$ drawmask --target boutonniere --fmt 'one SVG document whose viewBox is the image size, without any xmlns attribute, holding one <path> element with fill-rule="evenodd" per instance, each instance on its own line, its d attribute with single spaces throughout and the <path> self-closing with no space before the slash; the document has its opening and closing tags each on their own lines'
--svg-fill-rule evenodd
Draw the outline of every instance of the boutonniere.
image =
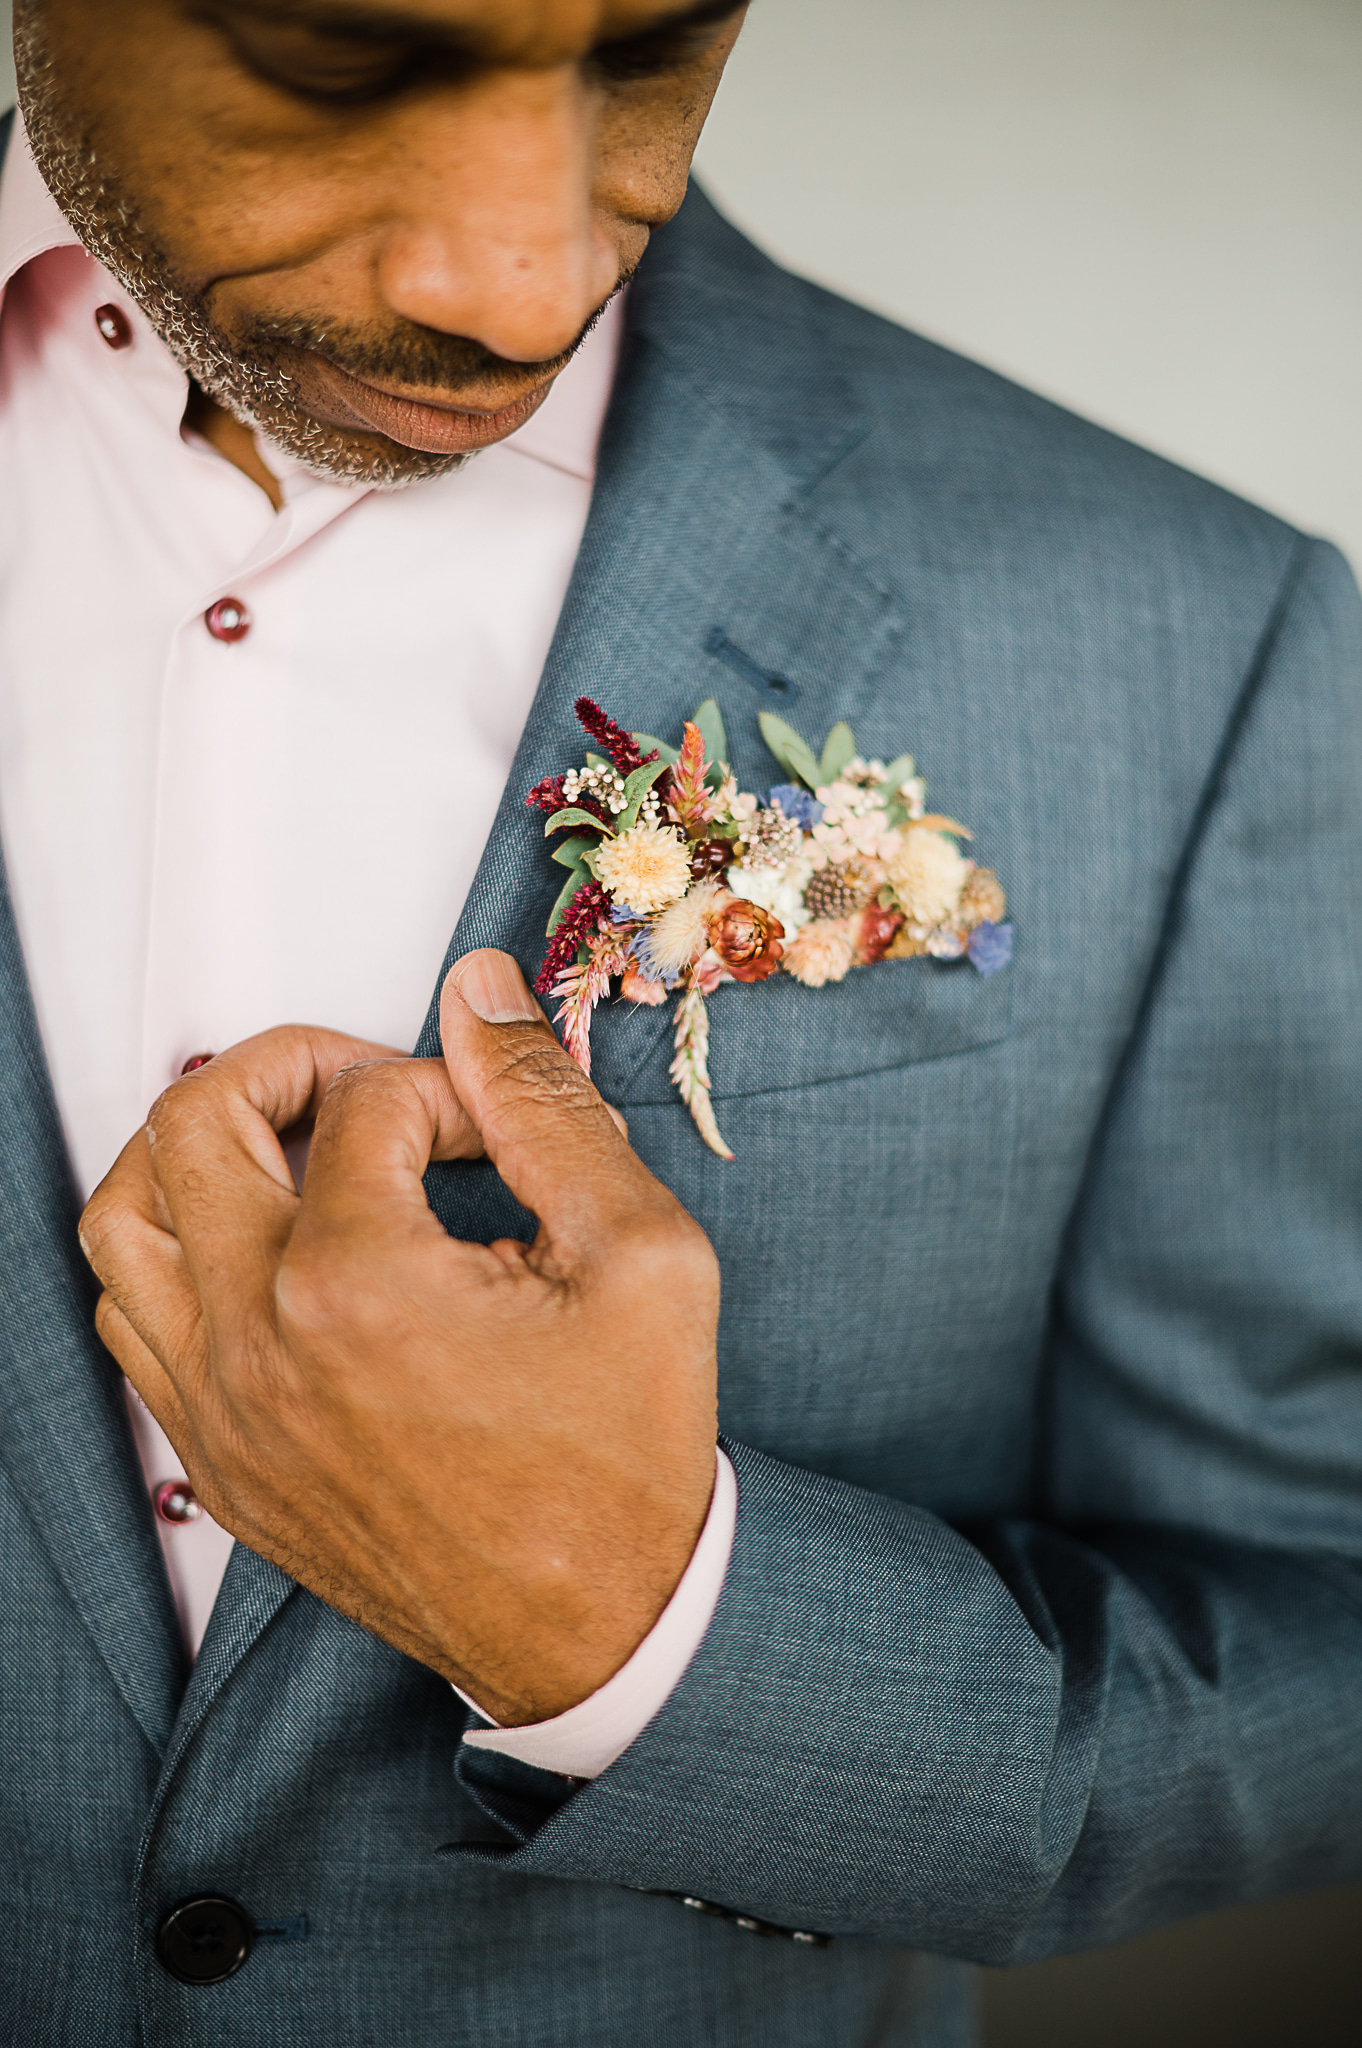
<svg viewBox="0 0 1362 2048">
<path fill-rule="evenodd" d="M 538 783 L 526 803 L 547 813 L 545 837 L 566 833 L 551 858 L 568 871 L 548 923 L 550 945 L 535 988 L 559 1004 L 555 1018 L 568 1051 L 589 1074 L 591 1014 L 616 982 L 621 998 L 654 1006 L 677 994 L 672 1077 L 707 1146 L 731 1160 L 711 1104 L 706 999 L 724 981 L 755 986 L 782 971 L 810 989 L 843 979 L 852 968 L 919 956 L 968 964 L 985 977 L 1008 965 L 1013 948 L 998 876 L 960 850 L 972 835 L 951 818 L 926 811 L 927 787 L 907 753 L 888 763 L 860 758 L 850 726 L 836 724 L 818 756 L 784 720 L 762 713 L 762 737 L 791 780 L 773 785 L 765 799 L 740 790 L 730 770 L 723 720 L 711 699 L 686 723 L 680 748 L 622 729 L 588 698 L 580 698 L 576 715 L 597 747 L 576 770 Z"/>
</svg>

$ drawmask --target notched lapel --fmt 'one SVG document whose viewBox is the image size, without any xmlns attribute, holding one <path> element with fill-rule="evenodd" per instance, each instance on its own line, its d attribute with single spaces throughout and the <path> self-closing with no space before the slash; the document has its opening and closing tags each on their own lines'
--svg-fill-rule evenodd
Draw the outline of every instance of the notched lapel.
<svg viewBox="0 0 1362 2048">
<path fill-rule="evenodd" d="M 542 815 L 525 808 L 524 793 L 541 778 L 579 763 L 586 743 L 571 707 L 579 694 L 594 697 L 624 725 L 675 741 L 696 704 L 713 695 L 725 712 L 733 767 L 745 787 L 764 790 L 782 775 L 760 738 L 758 713 L 777 708 L 817 743 L 840 717 L 855 721 L 875 702 L 877 685 L 904 627 L 899 605 L 819 516 L 816 483 L 866 429 L 835 371 L 805 364 L 806 389 L 787 385 L 776 413 L 780 435 L 759 433 L 748 411 L 770 412 L 770 394 L 733 371 L 721 348 L 732 308 L 710 262 L 692 262 L 691 247 L 728 232 L 699 199 L 693 226 L 652 254 L 632 292 L 630 331 L 605 432 L 590 517 L 560 623 L 481 866 L 442 968 L 474 946 L 504 947 L 532 978 L 544 957 L 546 919 L 562 879 L 545 846 Z M 533 1235 L 535 1224 L 487 1166 L 433 1166 L 427 1184 L 432 1206 L 452 1233 L 468 1239 Z M 613 1003 L 595 1023 L 595 1077 L 607 1097 L 626 1095 L 632 1075 L 666 1058 L 671 1005 L 650 1011 Z M 439 1052 L 438 989 L 417 1049 L 425 1057 Z"/>
</svg>

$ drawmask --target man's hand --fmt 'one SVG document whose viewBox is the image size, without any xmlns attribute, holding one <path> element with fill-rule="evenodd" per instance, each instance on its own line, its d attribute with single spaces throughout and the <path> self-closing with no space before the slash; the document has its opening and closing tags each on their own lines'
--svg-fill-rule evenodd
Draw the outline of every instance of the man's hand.
<svg viewBox="0 0 1362 2048">
<path fill-rule="evenodd" d="M 634 1155 L 596 1090 L 561 1050 L 508 955 L 470 953 L 448 976 L 442 1002 L 444 1061 L 415 1061 L 324 1031 L 288 1026 L 243 1043 L 169 1089 L 88 1204 L 81 1240 L 103 1287 L 99 1333 L 170 1437 L 207 1509 L 228 1530 L 348 1616 L 457 1683 L 506 1726 L 547 1718 L 590 1695 L 626 1661 L 669 1600 L 705 1521 L 714 1475 L 718 1266 L 704 1233 Z M 485 1154 L 515 1195 L 542 1220 L 535 1244 L 468 1245 L 449 1238 L 426 1203 L 421 1181 L 428 1162 Z M 297 1194 L 276 1135 L 316 1115 L 304 1194 Z"/>
</svg>

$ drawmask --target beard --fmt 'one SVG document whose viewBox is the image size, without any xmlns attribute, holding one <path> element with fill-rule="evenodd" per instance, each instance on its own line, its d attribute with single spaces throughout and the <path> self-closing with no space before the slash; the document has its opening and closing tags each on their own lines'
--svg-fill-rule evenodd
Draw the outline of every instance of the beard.
<svg viewBox="0 0 1362 2048">
<path fill-rule="evenodd" d="M 567 350 L 542 364 L 510 363 L 473 340 L 406 322 L 380 333 L 318 313 L 258 316 L 230 335 L 211 318 L 206 296 L 181 279 L 81 116 L 64 93 L 47 44 L 41 0 L 15 0 L 15 61 L 21 111 L 35 161 L 52 196 L 88 252 L 114 277 L 188 376 L 223 408 L 319 478 L 395 490 L 463 468 L 472 452 L 441 454 L 360 437 L 310 416 L 288 359 L 298 350 L 313 352 L 365 382 L 448 389 L 489 373 L 511 373 L 528 388 L 559 374 L 605 310 L 599 307 Z"/>
</svg>

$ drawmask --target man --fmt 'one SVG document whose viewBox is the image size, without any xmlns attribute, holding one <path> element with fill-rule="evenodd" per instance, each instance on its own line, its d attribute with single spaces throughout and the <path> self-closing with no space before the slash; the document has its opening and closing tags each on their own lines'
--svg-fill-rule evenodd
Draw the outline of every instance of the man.
<svg viewBox="0 0 1362 2048">
<path fill-rule="evenodd" d="M 3 939 L 5 1807 L 7 2037 L 24 2043 L 947 2044 L 971 2039 L 969 1966 L 1082 1948 L 1184 1913 L 1357 1874 L 1362 1646 L 1360 709 L 1356 593 L 1328 547 L 773 268 L 684 186 L 691 152 L 742 10 L 627 0 L 27 0 L 16 23 L 22 115 L 0 186 L 3 528 L 0 810 L 16 922 Z M 814 742 L 844 718 L 867 755 L 913 754 L 1007 886 L 1018 952 L 1002 973 L 902 958 L 815 990 L 782 976 L 715 995 L 714 1097 L 735 1162 L 707 1152 L 668 1083 L 669 1010 L 603 1011 L 592 1086 L 558 1047 L 528 989 L 556 884 L 525 789 L 581 760 L 572 702 L 588 691 L 629 728 L 675 738 L 700 698 L 721 700 L 741 786 L 770 783 L 756 716 L 778 707 Z M 316 1119 L 301 1199 L 278 1138 Z"/>
</svg>

